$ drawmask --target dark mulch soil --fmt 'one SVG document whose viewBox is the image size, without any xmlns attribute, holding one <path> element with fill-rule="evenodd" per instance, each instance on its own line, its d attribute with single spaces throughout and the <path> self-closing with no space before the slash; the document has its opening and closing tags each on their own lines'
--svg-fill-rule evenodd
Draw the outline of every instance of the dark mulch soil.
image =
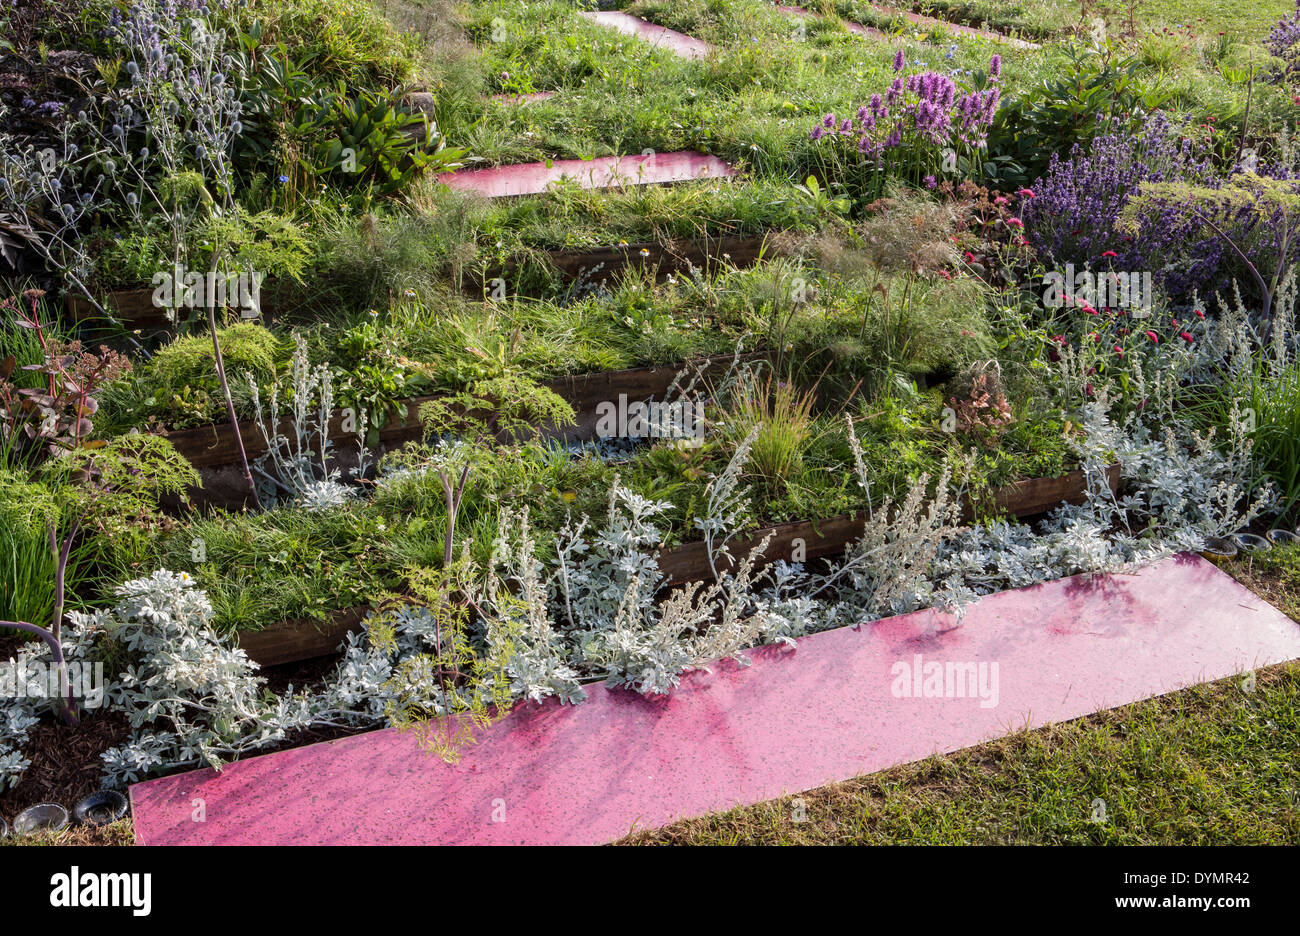
<svg viewBox="0 0 1300 936">
<path fill-rule="evenodd" d="M 79 726 L 69 727 L 52 718 L 44 719 L 33 728 L 21 751 L 33 762 L 17 786 L 0 794 L 0 813 L 11 825 L 15 816 L 29 806 L 44 802 L 56 802 L 70 810 L 80 798 L 101 788 L 102 752 L 125 742 L 131 734 L 129 721 L 121 712 L 84 712 Z M 291 683 L 296 688 L 318 684 L 331 674 L 339 658 L 335 656 L 263 670 L 269 688 L 278 693 L 285 691 Z M 299 731 L 281 744 L 257 753 L 267 753 L 338 738 L 372 729 L 331 729 Z M 77 842 L 64 841 L 69 832 L 58 837 L 58 844 L 124 844 L 121 830 L 105 832 L 87 830 L 77 834 Z M 8 660 L 25 638 L 19 636 L 0 636 L 0 660 Z"/>
<path fill-rule="evenodd" d="M 67 726 L 53 718 L 44 719 L 31 729 L 28 742 L 23 745 L 22 752 L 32 762 L 18 785 L 0 795 L 0 813 L 11 823 L 18 812 L 36 803 L 54 802 L 70 810 L 80 798 L 101 788 L 102 763 L 100 753 L 127 740 L 130 734 L 129 720 L 121 712 L 84 712 L 79 726 Z"/>
</svg>

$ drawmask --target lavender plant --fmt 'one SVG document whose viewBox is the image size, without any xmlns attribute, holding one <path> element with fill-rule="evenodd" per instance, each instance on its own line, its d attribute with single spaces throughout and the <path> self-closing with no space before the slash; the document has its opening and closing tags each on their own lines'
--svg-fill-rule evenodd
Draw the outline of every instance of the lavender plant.
<svg viewBox="0 0 1300 936">
<path fill-rule="evenodd" d="M 1280 61 L 1272 70 L 1270 76 L 1274 83 L 1293 82 L 1300 73 L 1300 0 L 1296 0 L 1296 11 L 1278 20 L 1263 42 L 1266 49 L 1274 57 Z"/>
<path fill-rule="evenodd" d="M 1240 197 L 1238 190 L 1249 186 L 1270 191 L 1294 187 L 1289 158 L 1255 166 L 1254 173 L 1241 164 L 1225 179 L 1208 156 L 1197 149 L 1182 126 L 1160 111 L 1147 118 L 1139 133 L 1129 134 L 1119 122 L 1085 149 L 1076 145 L 1065 159 L 1054 153 L 1046 174 L 1034 184 L 1021 212 L 1027 238 L 1047 261 L 1061 267 L 1069 263 L 1099 271 L 1150 271 L 1156 284 L 1176 303 L 1192 301 L 1195 295 L 1226 289 L 1234 277 L 1245 278 L 1260 287 L 1262 300 L 1269 294 L 1268 277 L 1293 262 L 1297 248 L 1284 203 L 1275 198 L 1268 202 Z"/>
</svg>

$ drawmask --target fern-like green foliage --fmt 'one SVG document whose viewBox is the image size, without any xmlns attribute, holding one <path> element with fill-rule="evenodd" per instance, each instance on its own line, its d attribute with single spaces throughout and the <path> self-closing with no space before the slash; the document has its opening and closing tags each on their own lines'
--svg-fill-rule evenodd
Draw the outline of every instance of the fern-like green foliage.
<svg viewBox="0 0 1300 936">
<path fill-rule="evenodd" d="M 288 278 L 299 282 L 312 256 L 312 247 L 302 229 L 289 218 L 269 210 L 253 214 L 237 207 L 234 212 L 209 218 L 198 232 L 197 242 L 218 245 L 234 270 L 258 272 L 266 276 Z M 198 260 L 205 266 L 210 260 L 210 254 L 199 251 Z"/>
<path fill-rule="evenodd" d="M 201 484 L 200 477 L 188 460 L 176 450 L 170 441 L 160 436 L 139 433 L 122 435 L 99 443 L 91 443 L 70 451 L 64 456 L 44 462 L 41 471 L 63 503 L 85 519 L 96 520 L 111 526 L 156 513 L 162 496 L 184 497 L 188 489 Z"/>
<path fill-rule="evenodd" d="M 45 512 L 45 521 L 62 537 L 73 535 L 68 585 L 88 575 L 71 594 L 85 597 L 97 590 L 106 591 L 122 579 L 112 579 L 112 569 L 125 570 L 145 558 L 147 544 L 161 524 L 160 502 L 164 495 L 186 501 L 188 489 L 201 485 L 201 479 L 189 462 L 163 437 L 144 434 L 129 434 L 87 444 L 42 463 L 38 476 L 50 492 L 55 510 Z"/>
<path fill-rule="evenodd" d="M 191 209 L 206 209 L 215 202 L 206 185 L 205 178 L 201 173 L 193 171 L 181 171 L 165 177 L 159 181 L 159 190 L 164 204 L 173 207 Z"/>
<path fill-rule="evenodd" d="M 428 436 L 454 434 L 469 442 L 482 443 L 492 438 L 516 441 L 535 436 L 542 425 L 549 424 L 559 427 L 572 425 L 576 422 L 573 408 L 555 392 L 518 373 L 507 373 L 477 381 L 467 391 L 426 402 L 420 407 L 420 418 Z"/>
<path fill-rule="evenodd" d="M 389 724 L 401 731 L 411 731 L 422 749 L 452 763 L 458 761 L 464 748 L 475 741 L 475 734 L 509 713 L 514 700 L 508 666 L 515 650 L 510 640 L 497 640 L 485 647 L 473 637 L 471 611 L 455 579 L 455 570 L 413 570 L 407 589 L 436 618 L 439 646 L 402 660 L 382 689 L 389 698 L 384 710 Z M 380 608 L 366 626 L 373 645 L 382 650 L 392 650 L 396 645 L 391 617 L 403 602 Z"/>
</svg>

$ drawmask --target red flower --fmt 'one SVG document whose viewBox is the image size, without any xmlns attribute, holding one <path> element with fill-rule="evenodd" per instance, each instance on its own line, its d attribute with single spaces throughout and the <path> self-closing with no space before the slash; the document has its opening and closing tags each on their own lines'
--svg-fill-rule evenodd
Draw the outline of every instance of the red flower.
<svg viewBox="0 0 1300 936">
<path fill-rule="evenodd" d="M 1193 336 L 1188 332 L 1181 332 L 1181 336 L 1190 346 L 1194 341 Z"/>
<path fill-rule="evenodd" d="M 1022 188 L 1016 192 L 1016 194 L 1024 197 L 1031 198 L 1035 197 L 1035 193 L 1030 189 L 1026 188 Z"/>
<path fill-rule="evenodd" d="M 1149 338 L 1155 343 L 1159 344 L 1159 339 L 1156 333 L 1148 330 L 1146 333 Z"/>
<path fill-rule="evenodd" d="M 1113 251 L 1107 250 L 1102 255 L 1103 258 L 1112 258 L 1117 257 L 1117 253 Z"/>
<path fill-rule="evenodd" d="M 1116 344 L 1113 348 L 1114 352 L 1119 356 L 1122 357 L 1124 356 L 1124 351 L 1120 345 Z"/>
<path fill-rule="evenodd" d="M 1023 222 L 1018 218 L 1009 218 L 1005 221 L 1009 225 L 1017 227 L 1023 227 Z"/>
<path fill-rule="evenodd" d="M 968 251 L 964 252 L 964 257 L 967 263 L 974 263 L 976 258 L 972 252 Z"/>
<path fill-rule="evenodd" d="M 1194 314 L 1199 318 L 1203 319 L 1206 317 L 1201 309 L 1195 309 Z"/>
</svg>

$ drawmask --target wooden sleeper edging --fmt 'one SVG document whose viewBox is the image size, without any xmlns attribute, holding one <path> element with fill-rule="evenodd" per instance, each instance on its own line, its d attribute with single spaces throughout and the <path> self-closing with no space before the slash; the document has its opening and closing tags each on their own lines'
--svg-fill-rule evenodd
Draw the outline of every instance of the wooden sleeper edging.
<svg viewBox="0 0 1300 936">
<path fill-rule="evenodd" d="M 349 632 L 359 629 L 369 607 L 363 606 L 333 612 L 324 624 L 308 619 L 284 621 L 259 631 L 239 632 L 236 639 L 252 660 L 263 666 L 273 666 L 331 655 L 337 651 Z M 840 515 L 826 519 L 793 521 L 762 528 L 744 539 L 731 543 L 730 556 L 744 556 L 770 534 L 772 538 L 764 555 L 757 559 L 756 568 L 791 554 L 795 539 L 803 539 L 805 560 L 825 559 L 840 554 L 863 533 L 864 519 L 859 515 Z M 994 505 L 1012 515 L 1021 517 L 1040 514 L 1063 503 L 1081 504 L 1086 497 L 1086 474 L 1080 469 L 1055 478 L 1036 478 L 1014 482 L 991 492 Z M 661 550 L 657 559 L 667 587 L 706 579 L 712 575 L 704 542 L 694 542 Z M 1122 466 L 1115 464 L 1108 468 L 1108 481 L 1112 491 L 1118 491 Z M 968 521 L 975 515 L 969 502 L 962 512 Z"/>
</svg>

